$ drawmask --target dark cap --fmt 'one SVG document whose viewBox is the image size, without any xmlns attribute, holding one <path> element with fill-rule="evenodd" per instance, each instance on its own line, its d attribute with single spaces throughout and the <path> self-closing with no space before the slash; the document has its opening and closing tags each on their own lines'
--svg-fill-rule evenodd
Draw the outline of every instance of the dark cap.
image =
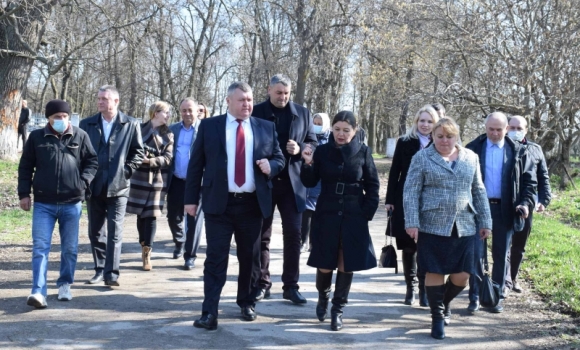
<svg viewBox="0 0 580 350">
<path fill-rule="evenodd" d="M 65 101 L 56 99 L 48 102 L 45 109 L 45 114 L 46 118 L 47 118 L 54 114 L 59 113 L 67 113 L 70 117 L 71 111 L 70 105 Z"/>
</svg>

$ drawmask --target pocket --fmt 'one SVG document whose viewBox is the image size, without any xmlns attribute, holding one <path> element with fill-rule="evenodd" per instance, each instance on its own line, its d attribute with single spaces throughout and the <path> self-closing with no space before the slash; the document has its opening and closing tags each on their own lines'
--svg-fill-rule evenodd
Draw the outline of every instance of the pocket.
<svg viewBox="0 0 580 350">
<path fill-rule="evenodd" d="M 129 180 L 131 176 L 131 172 L 129 167 L 126 165 L 124 165 L 124 175 L 126 180 Z"/>
<path fill-rule="evenodd" d="M 478 214 L 478 211 L 476 210 L 471 202 L 468 202 L 468 209 L 475 214 Z"/>
</svg>

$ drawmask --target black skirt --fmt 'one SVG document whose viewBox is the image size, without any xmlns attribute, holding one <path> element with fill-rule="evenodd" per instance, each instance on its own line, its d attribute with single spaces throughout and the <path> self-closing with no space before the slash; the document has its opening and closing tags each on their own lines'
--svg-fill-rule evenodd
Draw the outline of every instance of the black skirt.
<svg viewBox="0 0 580 350">
<path fill-rule="evenodd" d="M 474 239 L 479 238 L 474 236 L 458 237 L 456 226 L 454 225 L 451 237 L 443 236 L 420 232 L 417 242 L 417 263 L 420 273 L 432 273 L 445 275 L 464 272 L 474 274 Z"/>
</svg>

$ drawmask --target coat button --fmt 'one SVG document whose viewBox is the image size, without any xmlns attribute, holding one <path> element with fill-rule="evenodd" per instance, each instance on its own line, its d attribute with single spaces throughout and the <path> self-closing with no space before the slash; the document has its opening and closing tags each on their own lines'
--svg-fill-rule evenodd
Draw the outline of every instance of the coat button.
<svg viewBox="0 0 580 350">
<path fill-rule="evenodd" d="M 338 214 L 340 217 L 342 215 L 342 211 L 339 211 Z"/>
</svg>

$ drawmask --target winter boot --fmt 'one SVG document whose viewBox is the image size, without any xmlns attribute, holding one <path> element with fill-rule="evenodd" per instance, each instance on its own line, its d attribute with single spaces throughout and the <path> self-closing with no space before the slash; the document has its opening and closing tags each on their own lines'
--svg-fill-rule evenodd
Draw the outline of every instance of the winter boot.
<svg viewBox="0 0 580 350">
<path fill-rule="evenodd" d="M 403 268 L 406 285 L 407 288 L 404 303 L 406 305 L 413 305 L 415 302 L 415 294 L 418 281 L 417 278 L 417 273 L 416 252 L 411 253 L 403 250 L 402 259 Z"/>
<path fill-rule="evenodd" d="M 448 278 L 445 287 L 445 292 L 443 301 L 444 305 L 444 324 L 449 326 L 450 322 L 451 316 L 450 302 L 465 289 L 465 285 L 464 287 L 457 286 L 452 283 L 450 278 Z"/>
<path fill-rule="evenodd" d="M 431 332 L 431 336 L 436 339 L 445 339 L 444 318 L 443 314 L 444 310 L 444 306 L 443 301 L 446 289 L 444 284 L 438 286 L 426 286 L 426 291 L 427 297 L 429 301 L 429 305 L 431 310 L 432 319 Z"/>
<path fill-rule="evenodd" d="M 348 296 L 352 282 L 353 277 L 353 273 L 347 273 L 338 271 L 335 285 L 335 289 L 334 296 L 332 300 L 331 317 L 331 330 L 336 331 L 342 329 L 343 324 L 342 319 L 343 313 L 343 309 L 348 302 Z"/>
<path fill-rule="evenodd" d="M 318 318 L 321 322 L 326 319 L 329 299 L 332 284 L 332 280 L 333 272 L 324 273 L 317 269 L 316 278 L 316 287 L 318 291 L 319 295 L 318 302 L 316 308 L 316 313 Z"/>
</svg>

